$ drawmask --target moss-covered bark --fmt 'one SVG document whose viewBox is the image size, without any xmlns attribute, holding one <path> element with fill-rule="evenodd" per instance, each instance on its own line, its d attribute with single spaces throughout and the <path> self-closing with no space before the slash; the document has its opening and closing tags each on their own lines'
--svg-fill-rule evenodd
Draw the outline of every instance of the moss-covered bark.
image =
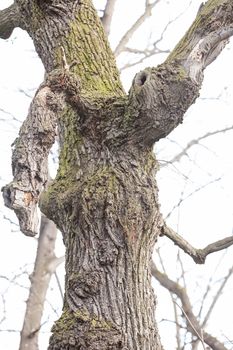
<svg viewBox="0 0 233 350">
<path fill-rule="evenodd" d="M 61 150 L 57 176 L 46 192 L 41 195 L 40 202 L 42 211 L 57 224 L 63 235 L 66 251 L 66 282 L 63 314 L 53 327 L 49 350 L 75 350 L 79 349 L 100 350 L 161 350 L 161 345 L 154 317 L 155 301 L 151 285 L 150 263 L 153 246 L 160 233 L 162 222 L 159 208 L 155 178 L 157 163 L 152 152 L 153 143 L 167 135 L 180 123 L 186 110 L 197 98 L 202 79 L 202 72 L 208 63 L 216 57 L 227 36 L 231 35 L 232 25 L 232 1 L 209 0 L 201 12 L 192 27 L 164 64 L 156 68 L 148 68 L 136 75 L 128 97 L 123 91 L 113 55 L 109 47 L 99 19 L 90 0 L 16 0 L 20 26 L 28 31 L 34 41 L 36 49 L 46 69 L 46 77 L 33 102 L 26 122 L 21 130 L 19 139 L 16 143 L 13 162 L 14 172 L 14 181 L 4 189 L 5 203 L 16 211 L 21 221 L 21 229 L 27 234 L 35 233 L 34 227 L 30 228 L 32 215 L 40 193 L 46 184 L 46 164 L 48 151 L 55 135 L 55 118 L 59 137 Z"/>
</svg>

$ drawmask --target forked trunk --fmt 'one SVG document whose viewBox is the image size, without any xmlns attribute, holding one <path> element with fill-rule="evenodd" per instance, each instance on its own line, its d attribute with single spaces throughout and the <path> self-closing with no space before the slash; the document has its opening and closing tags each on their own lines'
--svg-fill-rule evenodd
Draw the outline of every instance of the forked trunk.
<svg viewBox="0 0 233 350">
<path fill-rule="evenodd" d="M 47 156 L 55 137 L 55 123 L 60 141 L 60 160 L 58 173 L 55 180 L 41 196 L 39 205 L 46 216 L 54 221 L 62 232 L 66 249 L 66 273 L 65 300 L 62 316 L 54 325 L 48 350 L 115 350 L 160 350 L 161 346 L 154 317 L 155 301 L 151 285 L 151 275 L 150 271 L 152 250 L 161 228 L 162 222 L 159 209 L 155 179 L 156 163 L 152 151 L 153 144 L 170 133 L 182 120 L 185 112 L 198 96 L 203 76 L 203 71 L 219 54 L 233 32 L 232 0 L 209 0 L 198 13 L 196 20 L 163 65 L 153 68 L 148 68 L 136 75 L 128 97 L 123 91 L 112 52 L 106 40 L 101 23 L 90 0 L 18 0 L 5 11 L 0 12 L 0 35 L 6 39 L 17 25 L 27 31 L 34 41 L 35 47 L 46 69 L 45 80 L 36 93 L 27 118 L 16 141 L 12 159 L 14 181 L 3 188 L 5 204 L 16 211 L 22 232 L 28 235 L 36 234 L 35 214 L 39 195 L 47 184 Z"/>
<path fill-rule="evenodd" d="M 160 216 L 158 209 L 157 190 L 154 178 L 156 164 L 152 152 L 152 144 L 144 146 L 137 142 L 128 140 L 128 131 L 133 120 L 128 112 L 128 99 L 122 89 L 112 53 L 108 46 L 98 17 L 90 2 L 86 1 L 68 1 L 65 5 L 56 6 L 49 3 L 32 1 L 31 5 L 20 9 L 27 12 L 27 17 L 34 17 L 31 23 L 26 23 L 26 29 L 31 35 L 48 74 L 46 82 L 38 93 L 39 104 L 48 85 L 51 91 L 44 101 L 53 112 L 62 111 L 58 121 L 58 127 L 61 150 L 59 170 L 55 180 L 41 199 L 41 206 L 44 213 L 55 222 L 62 232 L 66 249 L 66 276 L 65 299 L 62 316 L 53 327 L 49 349 L 95 349 L 160 350 L 160 344 L 154 316 L 155 308 L 155 300 L 152 289 L 150 268 L 152 248 L 159 232 Z"/>
</svg>

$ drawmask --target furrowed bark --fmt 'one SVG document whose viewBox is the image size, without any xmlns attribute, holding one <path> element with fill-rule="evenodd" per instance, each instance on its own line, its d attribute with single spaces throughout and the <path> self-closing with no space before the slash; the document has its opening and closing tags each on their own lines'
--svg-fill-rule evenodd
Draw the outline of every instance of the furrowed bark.
<svg viewBox="0 0 233 350">
<path fill-rule="evenodd" d="M 58 98 L 45 83 L 37 92 L 30 107 L 28 116 L 26 120 L 23 124 L 20 130 L 19 137 L 15 140 L 12 161 L 12 167 L 14 179 L 11 183 L 2 188 L 5 205 L 11 209 L 13 209 L 17 216 L 19 221 L 21 231 L 28 236 L 33 236 L 37 233 L 38 227 L 38 222 L 37 205 L 40 194 L 47 184 L 48 176 L 47 160 L 49 151 L 54 141 L 56 133 L 56 116 L 60 107 Z"/>
<path fill-rule="evenodd" d="M 66 288 L 63 314 L 54 326 L 49 348 L 50 350 L 71 348 L 96 349 L 161 349 L 158 333 L 154 318 L 155 301 L 151 286 L 150 264 L 153 245 L 159 233 L 160 217 L 157 201 L 157 189 L 154 181 L 155 161 L 150 147 L 140 148 L 128 145 L 128 99 L 121 86 L 114 59 L 106 41 L 101 23 L 89 0 L 80 3 L 76 1 L 56 4 L 30 1 L 19 6 L 25 15 L 25 26 L 32 38 L 48 73 L 49 81 L 43 84 L 62 102 L 59 110 L 58 129 L 61 148 L 59 169 L 55 181 L 41 197 L 41 207 L 45 214 L 55 222 L 62 231 L 67 250 L 66 257 Z"/>
<path fill-rule="evenodd" d="M 188 31 L 172 52 L 164 63 L 156 68 L 148 68 L 140 72 L 136 75 L 131 88 L 129 101 L 131 110 L 133 128 L 138 128 L 133 136 L 138 138 L 140 143 L 145 138 L 147 143 L 151 144 L 166 136 L 176 127 L 182 122 L 185 111 L 194 103 L 199 94 L 203 77 L 203 72 L 206 67 L 215 60 L 227 43 L 229 38 L 233 33 L 233 5 L 231 0 L 209 0 L 198 13 L 196 19 Z"/>
<path fill-rule="evenodd" d="M 25 210 L 26 200 L 30 194 L 30 203 L 37 204 L 39 194 L 47 182 L 44 168 L 40 166 L 44 163 L 55 135 L 52 127 L 42 131 L 43 138 L 38 137 L 42 128 L 41 117 L 53 119 L 52 126 L 57 121 L 61 149 L 58 173 L 55 180 L 40 197 L 41 209 L 47 217 L 53 220 L 62 232 L 66 250 L 66 281 L 63 314 L 53 327 L 49 350 L 101 349 L 148 350 L 160 350 L 161 346 L 154 315 L 155 300 L 151 286 L 151 255 L 154 244 L 161 231 L 163 223 L 160 215 L 155 177 L 157 166 L 152 150 L 154 142 L 167 135 L 180 123 L 186 110 L 197 98 L 201 83 L 201 74 L 192 74 L 189 63 L 196 55 L 189 55 L 201 39 L 195 35 L 182 50 L 175 49 L 174 54 L 162 65 L 157 68 L 150 68 L 136 75 L 129 96 L 124 93 L 112 53 L 106 40 L 102 25 L 90 0 L 49 0 L 17 0 L 18 6 L 25 28 L 33 39 L 37 51 L 46 69 L 47 77 L 32 106 L 36 128 L 31 128 L 27 120 L 21 130 L 14 155 L 14 179 L 9 188 L 23 193 L 20 210 Z M 10 193 L 7 186 L 4 192 L 6 203 L 17 211 L 18 207 L 12 199 L 19 198 Z M 206 5 L 206 9 L 215 8 L 221 12 L 221 5 L 226 3 L 232 10 L 231 1 L 210 1 Z M 219 47 L 217 41 L 210 36 L 205 62 L 214 56 L 207 52 Z M 25 232 L 31 234 L 33 230 L 28 228 L 28 222 L 18 214 Z M 215 35 L 215 28 L 210 32 L 207 26 L 202 35 Z M 214 17 L 208 9 L 207 20 L 209 26 Z M 196 25 L 201 31 L 203 23 L 197 19 Z M 224 18 L 223 25 L 231 25 L 230 20 Z M 30 146 L 23 152 L 26 142 Z M 26 212 L 32 213 L 26 206 Z"/>
<path fill-rule="evenodd" d="M 21 27 L 21 23 L 20 16 L 17 5 L 15 3 L 8 7 L 8 8 L 1 11 L 0 12 L 0 38 L 3 39 L 8 39 L 11 35 L 13 31 L 16 27 Z"/>
</svg>

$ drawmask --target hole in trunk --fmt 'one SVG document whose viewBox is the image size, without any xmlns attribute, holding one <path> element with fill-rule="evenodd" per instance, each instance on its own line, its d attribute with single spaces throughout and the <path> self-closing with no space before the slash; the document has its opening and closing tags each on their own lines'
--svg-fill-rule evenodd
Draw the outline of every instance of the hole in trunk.
<svg viewBox="0 0 233 350">
<path fill-rule="evenodd" d="M 144 71 L 141 72 L 140 72 L 136 75 L 135 79 L 135 83 L 140 86 L 143 86 L 145 83 L 147 79 L 148 75 L 148 73 Z"/>
</svg>

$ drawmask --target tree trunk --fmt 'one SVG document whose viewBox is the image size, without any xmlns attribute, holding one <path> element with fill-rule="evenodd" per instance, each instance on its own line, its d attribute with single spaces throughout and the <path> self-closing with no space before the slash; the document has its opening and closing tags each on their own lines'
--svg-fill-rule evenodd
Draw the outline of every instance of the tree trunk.
<svg viewBox="0 0 233 350">
<path fill-rule="evenodd" d="M 64 306 L 62 316 L 53 326 L 49 350 L 111 350 L 161 350 L 161 345 L 154 316 L 155 300 L 151 285 L 151 261 L 152 249 L 161 229 L 162 221 L 159 208 L 155 178 L 157 163 L 152 152 L 154 142 L 167 135 L 180 123 L 186 110 L 197 98 L 202 79 L 202 71 L 217 55 L 232 32 L 232 1 L 210 0 L 187 35 L 164 64 L 156 68 L 148 68 L 136 75 L 128 97 L 123 91 L 113 56 L 105 37 L 101 23 L 90 0 L 16 0 L 19 25 L 28 31 L 42 60 L 47 74 L 32 103 L 27 121 L 23 125 L 16 143 L 13 158 L 14 181 L 3 189 L 5 204 L 14 209 L 20 220 L 22 231 L 29 235 L 35 234 L 35 226 L 31 221 L 40 193 L 46 185 L 46 167 L 48 150 L 55 135 L 54 122 L 56 118 L 61 148 L 59 169 L 55 180 L 41 196 L 40 205 L 45 215 L 54 221 L 62 232 L 66 249 L 66 278 Z M 218 21 L 217 34 L 207 26 L 214 14 Z M 221 16 L 222 3 L 227 3 L 229 16 Z M 219 33 L 220 26 L 229 27 L 229 32 Z M 199 30 L 198 25 L 203 25 L 203 31 Z M 29 149 L 25 149 L 29 139 Z M 219 6 L 219 12 L 213 11 Z"/>
<path fill-rule="evenodd" d="M 58 119 L 59 140 L 61 145 L 60 166 L 56 179 L 41 199 L 41 206 L 44 213 L 56 223 L 63 234 L 66 251 L 66 288 L 63 314 L 53 328 L 49 349 L 153 349 L 161 348 L 154 315 L 155 299 L 152 291 L 150 266 L 152 248 L 159 233 L 160 217 L 157 201 L 157 188 L 154 180 L 156 163 L 152 151 L 152 144 L 144 146 L 128 140 L 128 130 L 132 130 L 132 119 L 126 112 L 128 100 L 121 86 L 113 55 L 109 48 L 99 19 L 89 0 L 81 2 L 74 1 L 54 6 L 50 3 L 33 1 L 20 5 L 20 12 L 33 21 L 24 22 L 25 28 L 33 38 L 37 50 L 46 68 L 47 76 L 35 98 L 38 107 L 41 101 L 40 109 L 49 108 L 51 112 L 63 110 Z M 18 141 L 15 151 L 15 168 L 20 168 L 18 152 L 21 141 Z M 47 92 L 48 86 L 50 90 L 41 104 L 42 99 Z M 21 132 L 21 140 L 26 131 Z M 31 106 L 31 115 L 35 114 Z"/>
</svg>

